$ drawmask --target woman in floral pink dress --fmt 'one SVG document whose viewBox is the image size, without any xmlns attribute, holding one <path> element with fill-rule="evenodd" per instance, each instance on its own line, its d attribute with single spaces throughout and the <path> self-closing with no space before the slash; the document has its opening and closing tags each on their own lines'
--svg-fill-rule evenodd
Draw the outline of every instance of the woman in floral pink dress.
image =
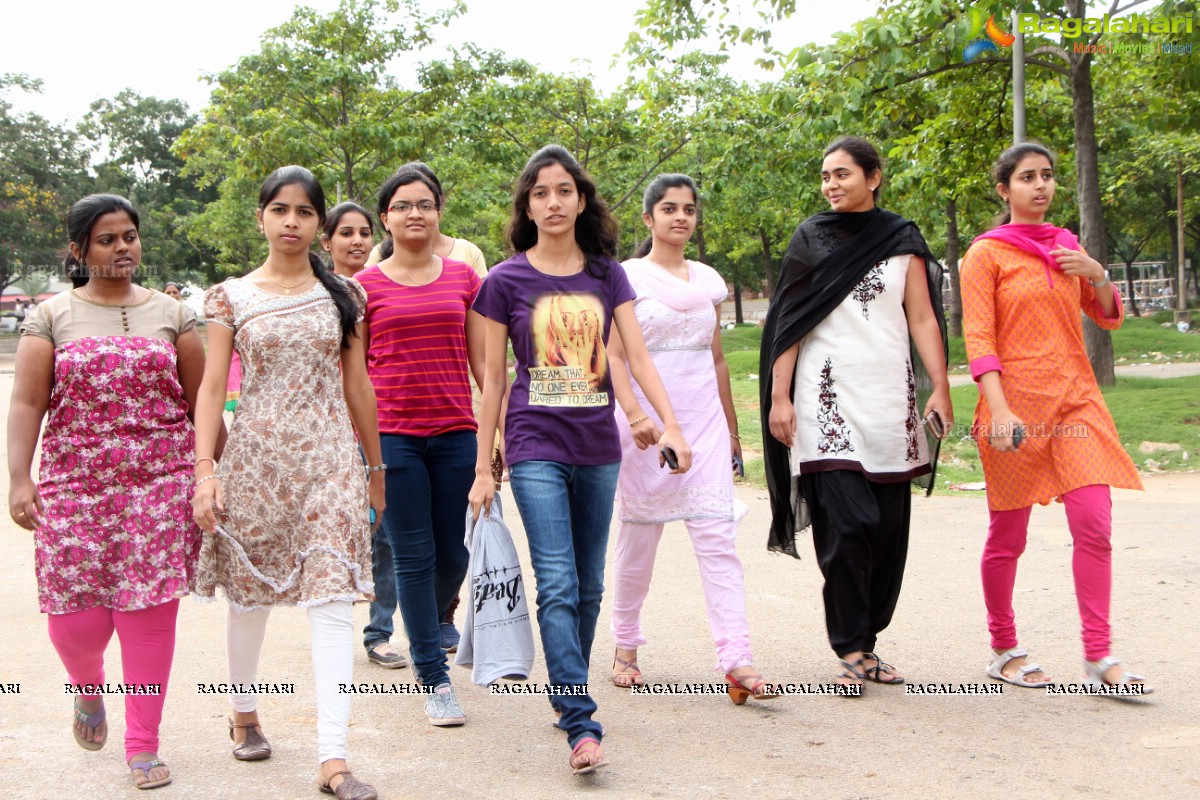
<svg viewBox="0 0 1200 800">
<path fill-rule="evenodd" d="M 77 287 L 40 304 L 22 325 L 8 426 L 10 477 L 9 512 L 18 525 L 34 532 L 40 609 L 49 615 L 49 636 L 78 692 L 74 707 L 74 735 L 81 748 L 99 751 L 106 742 L 103 653 L 115 629 L 122 645 L 123 684 L 135 686 L 138 693 L 126 695 L 125 755 L 136 787 L 146 789 L 170 783 L 170 771 L 158 757 L 158 733 L 172 660 L 179 598 L 187 594 L 201 540 L 190 510 L 194 437 L 191 415 L 204 366 L 204 349 L 195 330 L 195 313 L 167 295 L 133 285 L 131 278 L 140 261 L 139 216 L 126 199 L 112 195 L 91 195 L 74 204 L 67 220 L 71 251 L 66 263 Z M 39 430 L 47 413 L 38 483 L 30 475 Z"/>
</svg>

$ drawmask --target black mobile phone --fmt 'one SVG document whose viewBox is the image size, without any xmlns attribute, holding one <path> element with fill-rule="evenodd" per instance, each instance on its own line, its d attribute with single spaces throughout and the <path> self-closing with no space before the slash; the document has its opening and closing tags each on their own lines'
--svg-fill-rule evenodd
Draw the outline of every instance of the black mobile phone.
<svg viewBox="0 0 1200 800">
<path fill-rule="evenodd" d="M 1012 435 L 1012 441 L 1014 449 L 1018 449 L 1026 434 L 1025 426 L 1022 425 L 1015 426 Z"/>
<path fill-rule="evenodd" d="M 664 446 L 660 449 L 660 453 L 664 459 L 667 466 L 673 470 L 678 468 L 678 460 L 676 452 L 669 446 Z"/>
<path fill-rule="evenodd" d="M 735 475 L 739 477 L 745 477 L 744 463 L 742 458 L 735 454 L 732 457 L 732 468 Z"/>
</svg>

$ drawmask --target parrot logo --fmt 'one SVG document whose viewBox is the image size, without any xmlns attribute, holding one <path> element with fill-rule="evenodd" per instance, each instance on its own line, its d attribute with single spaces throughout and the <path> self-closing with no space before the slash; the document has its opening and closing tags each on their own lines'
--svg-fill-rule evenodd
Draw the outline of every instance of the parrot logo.
<svg viewBox="0 0 1200 800">
<path fill-rule="evenodd" d="M 962 53 L 964 62 L 972 62 L 986 52 L 998 52 L 999 47 L 1010 47 L 1015 40 L 1014 36 L 1001 29 L 996 23 L 993 15 L 989 15 L 985 24 L 983 20 L 983 13 L 973 7 L 970 11 L 972 22 L 971 30 L 968 37 L 970 41 L 964 48 Z"/>
</svg>

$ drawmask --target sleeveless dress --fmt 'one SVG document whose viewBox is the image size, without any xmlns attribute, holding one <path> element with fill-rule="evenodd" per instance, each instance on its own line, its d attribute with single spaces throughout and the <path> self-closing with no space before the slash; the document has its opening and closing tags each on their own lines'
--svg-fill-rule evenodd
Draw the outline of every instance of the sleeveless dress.
<svg viewBox="0 0 1200 800">
<path fill-rule="evenodd" d="M 307 607 L 337 600 L 355 600 L 357 593 L 373 592 L 367 484 L 343 390 L 340 369 L 342 332 L 336 306 L 322 283 L 298 295 L 283 296 L 264 292 L 247 279 L 232 278 L 207 290 L 204 309 L 210 323 L 224 325 L 234 331 L 234 346 L 242 362 L 242 386 L 236 414 L 217 473 L 221 478 L 226 514 L 218 518 L 216 533 L 204 535 L 196 593 L 210 599 L 220 585 L 231 605 L 244 610 L 279 604 Z M 337 276 L 353 292 L 361 317 L 364 300 L 358 285 Z"/>
<path fill-rule="evenodd" d="M 54 345 L 54 382 L 43 435 L 38 489 L 45 506 L 44 522 L 34 533 L 40 611 L 56 615 L 101 607 L 122 611 L 144 610 L 186 595 L 196 562 L 201 533 L 192 520 L 191 503 L 194 436 L 177 370 L 176 338 L 195 327 L 195 314 L 171 297 L 156 292 L 140 303 L 127 306 L 99 305 L 66 291 L 42 303 L 22 324 L 21 333 L 46 339 Z"/>
</svg>

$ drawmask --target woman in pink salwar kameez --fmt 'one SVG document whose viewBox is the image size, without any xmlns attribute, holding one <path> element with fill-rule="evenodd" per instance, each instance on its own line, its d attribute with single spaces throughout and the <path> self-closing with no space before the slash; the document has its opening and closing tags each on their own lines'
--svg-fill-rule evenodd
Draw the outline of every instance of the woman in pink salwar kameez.
<svg viewBox="0 0 1200 800">
<path fill-rule="evenodd" d="M 709 623 L 731 700 L 740 706 L 747 698 L 768 699 L 778 695 L 753 667 L 745 605 L 742 567 L 735 550 L 737 522 L 748 510 L 733 495 L 734 458 L 740 464 L 741 450 L 728 373 L 721 345 L 718 309 L 727 294 L 725 282 L 711 267 L 684 258 L 684 248 L 695 229 L 698 197 L 694 183 L 687 175 L 658 175 L 645 192 L 643 218 L 652 235 L 648 254 L 623 263 L 636 294 L 635 311 L 649 351 L 675 408 L 686 439 L 693 445 L 693 468 L 682 475 L 664 470 L 657 446 L 661 424 L 638 387 L 631 383 L 618 336 L 613 335 L 609 344 L 623 454 L 618 486 L 621 526 L 616 546 L 612 628 L 616 643 L 612 682 L 621 688 L 644 684 L 637 662 L 637 648 L 648 643 L 641 628 L 641 610 L 650 585 L 657 546 L 666 521 L 684 520 L 691 535 L 705 595 Z"/>
</svg>

